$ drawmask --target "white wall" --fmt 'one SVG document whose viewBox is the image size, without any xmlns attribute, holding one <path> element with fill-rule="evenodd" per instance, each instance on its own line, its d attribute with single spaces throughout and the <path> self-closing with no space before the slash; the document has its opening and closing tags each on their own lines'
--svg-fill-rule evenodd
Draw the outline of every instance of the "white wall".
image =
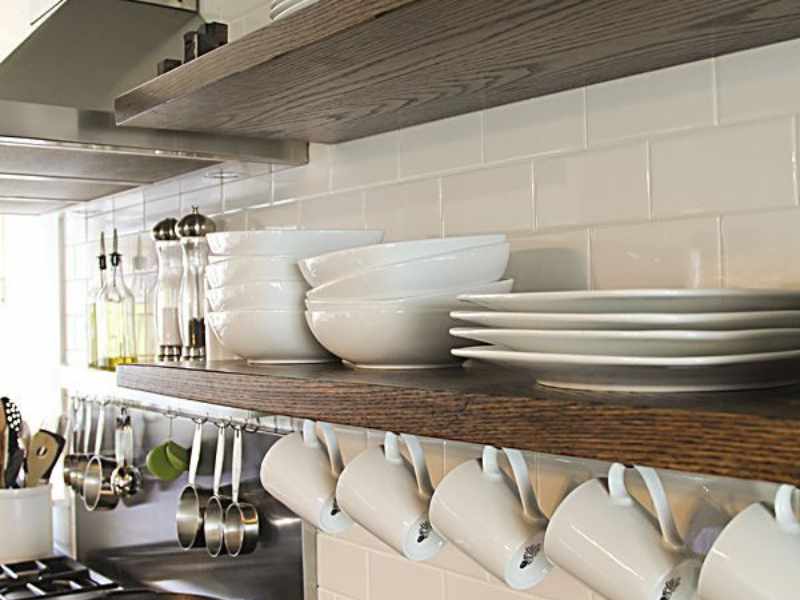
<svg viewBox="0 0 800 600">
<path fill-rule="evenodd" d="M 502 231 L 513 238 L 512 274 L 519 290 L 676 286 L 800 287 L 800 208 L 798 204 L 797 143 L 800 106 L 800 42 L 789 42 L 471 114 L 336 146 L 313 146 L 309 166 L 272 171 L 253 165 L 229 165 L 243 174 L 239 180 L 222 185 L 196 174 L 93 203 L 91 217 L 68 214 L 66 225 L 68 362 L 83 365 L 83 298 L 99 231 L 116 226 L 123 232 L 126 256 L 138 255 L 145 272 L 155 265 L 148 230 L 160 218 L 185 214 L 193 204 L 217 217 L 222 228 L 301 227 L 385 228 L 389 240 Z M 402 559 L 359 529 L 344 538 L 319 537 L 320 600 L 508 600 L 534 597 L 555 600 L 590 600 L 592 592 L 560 573 L 532 595 L 511 593 L 452 548 L 431 565 L 414 565 Z M 756 499 L 768 499 L 774 489 L 770 485 L 667 474 L 667 485 L 684 531 L 708 501 L 730 513 Z M 548 514 L 576 483 L 606 468 L 602 464 L 529 454 L 528 462 Z M 426 443 L 427 457 L 437 478 L 479 449 L 438 439 Z M 348 459 L 381 435 L 341 429 Z M 264 9 L 254 4 L 252 19 L 263 18 Z"/>
</svg>

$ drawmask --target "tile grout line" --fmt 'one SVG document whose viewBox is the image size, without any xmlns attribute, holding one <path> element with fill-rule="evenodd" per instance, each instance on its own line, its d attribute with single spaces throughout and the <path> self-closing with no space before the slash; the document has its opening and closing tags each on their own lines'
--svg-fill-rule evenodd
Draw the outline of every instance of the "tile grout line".
<svg viewBox="0 0 800 600">
<path fill-rule="evenodd" d="M 652 221 L 654 217 L 654 208 L 652 188 L 652 159 L 651 144 L 650 140 L 645 140 L 645 172 L 646 190 L 648 206 L 648 220 Z"/>
<path fill-rule="evenodd" d="M 720 287 L 727 287 L 727 281 L 726 262 L 724 256 L 725 248 L 723 234 L 723 217 L 721 215 L 717 217 L 717 240 L 718 262 L 718 275 Z"/>
<path fill-rule="evenodd" d="M 711 64 L 712 108 L 712 120 L 713 126 L 719 126 L 720 122 L 719 117 L 719 95 L 718 84 L 717 61 L 716 57 L 711 57 Z"/>
</svg>

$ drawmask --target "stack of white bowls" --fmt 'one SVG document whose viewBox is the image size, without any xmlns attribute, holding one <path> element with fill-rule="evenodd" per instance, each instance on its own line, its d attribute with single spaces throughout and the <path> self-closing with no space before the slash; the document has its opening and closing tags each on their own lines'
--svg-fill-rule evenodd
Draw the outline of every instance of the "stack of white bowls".
<svg viewBox="0 0 800 600">
<path fill-rule="evenodd" d="M 270 10 L 270 17 L 272 21 L 275 21 L 286 17 L 293 13 L 318 2 L 320 0 L 272 0 Z"/>
<path fill-rule="evenodd" d="M 319 345 L 308 329 L 304 314 L 304 298 L 308 288 L 297 266 L 297 260 L 321 253 L 381 242 L 383 231 L 319 230 L 292 230 L 274 229 L 262 231 L 242 231 L 209 234 L 210 262 L 206 272 L 208 313 L 207 318 L 210 326 L 224 348 L 252 363 L 311 363 L 331 360 L 332 356 Z"/>
<path fill-rule="evenodd" d="M 800 382 L 800 292 L 782 290 L 689 289 L 622 290 L 470 295 L 460 297 L 474 308 L 452 312 L 452 317 L 475 324 L 471 327 L 453 328 L 452 335 L 492 345 L 453 349 L 455 355 L 528 370 L 541 385 L 591 390 L 671 392 L 725 390 L 773 387 Z"/>
<path fill-rule="evenodd" d="M 450 354 L 451 348 L 459 343 L 448 332 L 455 324 L 448 313 L 462 305 L 457 296 L 466 293 L 503 293 L 511 291 L 513 280 L 500 281 L 506 269 L 509 257 L 509 245 L 504 235 L 480 235 L 474 236 L 410 241 L 376 245 L 335 252 L 302 260 L 298 263 L 306 280 L 313 288 L 306 294 L 307 320 L 312 332 L 322 346 L 352 366 L 391 369 L 451 366 L 461 362 Z"/>
</svg>

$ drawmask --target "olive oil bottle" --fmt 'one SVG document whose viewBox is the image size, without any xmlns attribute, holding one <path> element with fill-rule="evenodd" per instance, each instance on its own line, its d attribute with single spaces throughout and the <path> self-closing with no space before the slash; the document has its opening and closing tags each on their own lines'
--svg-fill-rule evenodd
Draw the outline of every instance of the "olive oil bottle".
<svg viewBox="0 0 800 600">
<path fill-rule="evenodd" d="M 110 273 L 97 298 L 98 362 L 99 367 L 106 370 L 114 371 L 118 365 L 136 363 L 135 316 L 135 298 L 126 285 L 123 276 L 122 257 L 118 250 L 118 238 L 116 228 L 113 233 L 113 244 L 110 256 Z"/>
<path fill-rule="evenodd" d="M 105 273 L 107 268 L 105 244 L 105 236 L 101 231 L 100 238 L 100 252 L 97 258 L 99 267 L 96 273 L 96 278 L 88 293 L 87 300 L 87 341 L 88 363 L 90 368 L 100 368 L 98 357 L 98 338 L 97 315 L 97 302 L 98 296 L 105 284 Z"/>
</svg>

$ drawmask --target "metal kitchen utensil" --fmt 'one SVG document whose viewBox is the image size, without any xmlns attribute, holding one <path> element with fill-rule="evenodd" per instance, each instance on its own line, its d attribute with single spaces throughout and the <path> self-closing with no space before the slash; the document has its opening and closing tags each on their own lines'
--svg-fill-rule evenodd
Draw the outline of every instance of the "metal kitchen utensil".
<svg viewBox="0 0 800 600">
<path fill-rule="evenodd" d="M 143 479 L 141 472 L 134 464 L 134 437 L 131 419 L 125 407 L 123 407 L 117 420 L 117 427 L 115 433 L 115 442 L 117 466 L 111 474 L 110 482 L 113 493 L 120 498 L 124 498 L 136 495 L 142 489 Z"/>
<path fill-rule="evenodd" d="M 28 449 L 26 461 L 26 468 L 25 487 L 34 487 L 43 482 L 48 482 L 54 467 L 60 456 L 65 444 L 64 438 L 54 433 L 44 430 L 40 430 L 31 439 Z"/>
<path fill-rule="evenodd" d="M 65 485 L 70 486 L 70 481 L 77 458 L 76 454 L 78 444 L 76 439 L 80 426 L 82 415 L 82 400 L 71 395 L 67 415 L 67 422 L 65 430 L 65 435 L 67 442 L 64 458 L 62 465 L 62 477 Z"/>
<path fill-rule="evenodd" d="M 188 484 L 182 491 L 179 497 L 176 515 L 176 525 L 178 542 L 181 548 L 187 550 L 205 545 L 204 527 L 206 507 L 212 495 L 211 490 L 201 488 L 196 485 L 197 472 L 201 453 L 203 420 L 195 420 L 195 428 L 190 458 Z"/>
<path fill-rule="evenodd" d="M 91 435 L 93 423 L 92 404 L 84 401 L 83 406 L 83 419 L 84 417 L 82 446 L 81 453 L 76 455 L 74 465 L 71 471 L 70 486 L 77 494 L 82 495 L 84 478 L 87 466 L 92 456 L 90 452 Z"/>
<path fill-rule="evenodd" d="M 235 557 L 244 554 L 248 554 L 254 551 L 258 544 L 260 530 L 259 523 L 259 515 L 256 507 L 249 503 L 239 501 L 240 486 L 242 471 L 242 459 L 243 431 L 241 426 L 235 426 L 234 431 L 234 443 L 232 465 L 232 503 L 226 508 L 224 523 L 224 542 L 228 554 Z"/>
<path fill-rule="evenodd" d="M 210 556 L 217 557 L 225 554 L 224 529 L 225 511 L 231 503 L 231 499 L 220 495 L 221 478 L 224 465 L 225 443 L 225 424 L 217 424 L 218 430 L 213 485 L 213 494 L 207 503 L 204 524 L 204 534 L 207 550 Z"/>
<path fill-rule="evenodd" d="M 117 505 L 120 499 L 114 492 L 111 486 L 111 475 L 118 465 L 115 460 L 102 456 L 102 448 L 106 403 L 102 403 L 100 408 L 95 439 L 95 451 L 88 463 L 83 478 L 83 490 L 84 504 L 87 510 L 91 511 L 98 510 L 113 510 Z"/>
</svg>

